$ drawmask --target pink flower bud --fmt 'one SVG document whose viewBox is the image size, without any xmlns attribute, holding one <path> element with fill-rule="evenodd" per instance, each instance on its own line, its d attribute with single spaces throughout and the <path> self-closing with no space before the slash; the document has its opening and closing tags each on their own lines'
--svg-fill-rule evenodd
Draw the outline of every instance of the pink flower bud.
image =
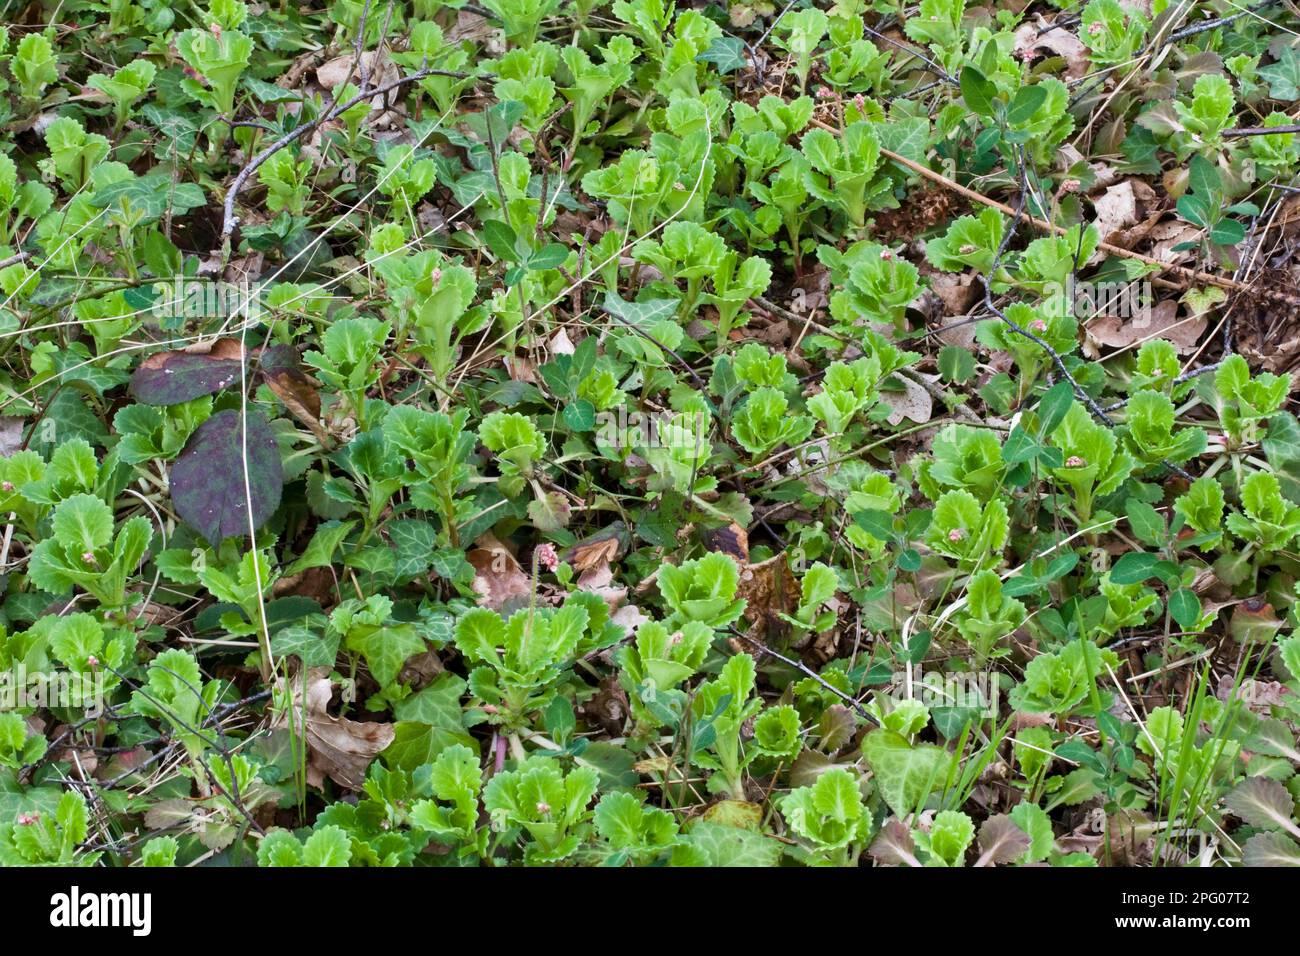
<svg viewBox="0 0 1300 956">
<path fill-rule="evenodd" d="M 86 662 L 89 667 L 94 668 L 99 666 L 99 662 L 96 656 L 92 655 L 89 655 Z"/>
<path fill-rule="evenodd" d="M 884 261 L 889 261 L 893 259 L 893 254 L 891 250 L 885 248 L 880 251 L 880 259 Z"/>
<path fill-rule="evenodd" d="M 1040 332 L 1044 332 L 1048 329 L 1046 323 L 1041 319 L 1035 319 L 1030 324 L 1031 331 Z"/>
<path fill-rule="evenodd" d="M 6 480 L 0 483 L 0 489 L 6 492 L 11 492 L 14 490 L 14 486 L 12 482 Z"/>
<path fill-rule="evenodd" d="M 430 274 L 430 282 L 436 285 L 440 282 L 442 275 L 442 270 L 438 267 L 434 267 Z"/>
<path fill-rule="evenodd" d="M 1085 467 L 1087 463 L 1085 459 L 1079 456 L 1070 456 L 1065 463 L 1066 466 L 1072 468 L 1078 468 Z"/>
<path fill-rule="evenodd" d="M 551 812 L 551 808 L 549 804 L 545 802 L 538 802 L 536 806 L 537 811 L 539 814 L 546 815 Z"/>
<path fill-rule="evenodd" d="M 559 561 L 557 553 L 553 545 L 549 543 L 545 543 L 537 547 L 535 552 L 535 556 L 539 565 L 547 571 L 554 571 L 558 565 Z"/>
<path fill-rule="evenodd" d="M 1088 30 L 1088 35 L 1096 37 L 1104 31 L 1104 24 L 1099 21 L 1089 25 Z"/>
<path fill-rule="evenodd" d="M 94 553 L 91 551 L 86 551 L 80 556 L 85 564 L 96 564 L 96 559 Z"/>
<path fill-rule="evenodd" d="M 958 528 L 954 528 L 948 532 L 947 536 L 949 541 L 954 543 L 959 542 L 964 538 L 965 534 L 964 530 Z"/>
</svg>

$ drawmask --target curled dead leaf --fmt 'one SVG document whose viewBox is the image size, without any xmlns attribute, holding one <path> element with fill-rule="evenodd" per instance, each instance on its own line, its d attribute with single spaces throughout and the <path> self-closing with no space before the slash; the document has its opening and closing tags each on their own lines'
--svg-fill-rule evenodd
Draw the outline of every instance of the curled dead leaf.
<svg viewBox="0 0 1300 956">
<path fill-rule="evenodd" d="M 733 522 L 727 526 L 704 533 L 704 544 L 711 551 L 716 551 L 726 554 L 743 567 L 748 563 L 750 554 L 748 536 L 747 531 L 737 523 Z"/>
<path fill-rule="evenodd" d="M 602 564 L 609 564 L 618 559 L 626 549 L 629 542 L 626 525 L 620 521 L 616 521 L 597 533 L 579 541 L 563 552 L 561 559 L 572 566 L 576 571 L 581 572 Z"/>
<path fill-rule="evenodd" d="M 307 782 L 319 788 L 327 776 L 340 786 L 352 790 L 361 790 L 367 769 L 374 758 L 392 742 L 395 732 L 392 723 L 355 721 L 330 715 L 327 709 L 334 690 L 326 668 L 314 668 L 306 674 L 277 680 L 277 692 L 289 696 L 290 706 L 278 715 L 271 728 L 291 727 L 304 733 L 308 749 Z"/>
<path fill-rule="evenodd" d="M 472 584 L 479 604 L 497 611 L 525 604 L 532 592 L 532 582 L 513 555 L 490 531 L 477 539 L 475 548 L 467 552 L 467 558 L 476 571 Z"/>
<path fill-rule="evenodd" d="M 757 564 L 744 564 L 741 569 L 737 596 L 745 599 L 744 617 L 750 626 L 746 636 L 762 642 L 769 633 L 783 633 L 788 626 L 781 618 L 782 614 L 791 614 L 798 607 L 799 589 L 784 552 Z"/>
</svg>

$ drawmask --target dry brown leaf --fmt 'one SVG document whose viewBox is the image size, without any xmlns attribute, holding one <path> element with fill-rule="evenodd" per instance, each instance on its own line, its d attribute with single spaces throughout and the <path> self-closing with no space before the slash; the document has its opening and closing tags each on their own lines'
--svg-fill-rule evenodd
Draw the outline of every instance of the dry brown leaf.
<svg viewBox="0 0 1300 956">
<path fill-rule="evenodd" d="M 799 588 L 784 552 L 757 564 L 745 564 L 741 566 L 737 596 L 745 599 L 744 618 L 750 625 L 747 635 L 752 639 L 761 641 L 769 631 L 782 632 L 788 627 L 779 615 L 793 613 L 799 602 Z"/>
<path fill-rule="evenodd" d="M 930 420 L 933 410 L 933 399 L 924 386 L 908 378 L 900 376 L 895 378 L 905 386 L 902 391 L 881 391 L 880 396 L 882 401 L 892 409 L 886 420 L 891 425 L 898 425 L 906 418 L 918 424 L 922 424 Z M 922 376 L 928 380 L 938 381 L 936 376 Z"/>
<path fill-rule="evenodd" d="M 238 339 L 230 338 L 198 341 L 180 350 L 188 354 L 202 354 L 217 359 L 240 361 L 244 354 L 242 345 Z M 164 357 L 171 353 L 162 352 L 149 356 L 141 363 L 152 362 L 160 364 L 160 357 Z"/>
<path fill-rule="evenodd" d="M 1087 48 L 1078 37 L 1064 29 L 1057 27 L 1042 32 L 1047 23 L 1040 16 L 1035 23 L 1025 23 L 1015 31 L 1015 50 L 1019 55 L 1029 51 L 1039 52 L 1045 50 L 1064 59 L 1066 64 L 1064 79 L 1078 79 L 1089 71 L 1089 61 Z"/>
<path fill-rule="evenodd" d="M 628 587 L 614 584 L 614 574 L 608 562 L 617 557 L 617 547 L 611 550 L 606 546 L 586 554 L 590 562 L 580 573 L 577 583 L 577 588 L 597 595 L 605 601 L 611 612 L 611 620 L 622 628 L 625 637 L 631 637 L 640 625 L 650 619 L 640 609 L 627 603 Z M 618 538 L 612 540 L 617 545 Z"/>
<path fill-rule="evenodd" d="M 350 82 L 358 86 L 359 71 L 353 69 L 357 59 L 355 52 L 350 52 L 345 55 L 330 60 L 318 67 L 316 71 L 316 82 L 326 90 L 332 91 L 341 84 Z M 370 86 L 381 86 L 399 79 L 398 69 L 384 51 L 366 51 L 359 60 L 364 64 Z M 385 109 L 384 94 L 371 100 L 373 109 L 380 110 Z"/>
<path fill-rule="evenodd" d="M 599 563 L 580 573 L 576 583 L 577 588 L 600 596 L 613 612 L 626 600 L 627 588 L 613 584 L 613 572 L 608 563 Z"/>
<path fill-rule="evenodd" d="M 704 533 L 704 544 L 709 550 L 725 553 L 743 567 L 748 563 L 750 554 L 748 536 L 747 531 L 734 521 L 727 526 Z"/>
<path fill-rule="evenodd" d="M 291 414 L 308 427 L 322 444 L 329 442 L 329 434 L 320 421 L 321 401 L 318 391 L 306 374 L 297 368 L 277 368 L 272 370 L 263 369 L 264 381 Z"/>
<path fill-rule="evenodd" d="M 12 416 L 1 416 L 0 421 L 0 457 L 8 457 L 22 449 L 22 436 L 24 425 L 24 419 Z"/>
<path fill-rule="evenodd" d="M 391 723 L 357 721 L 329 715 L 327 709 L 334 690 L 326 668 L 313 668 L 305 677 L 305 695 L 302 676 L 277 681 L 278 692 L 290 694 L 291 706 L 278 716 L 271 728 L 290 727 L 304 731 L 308 749 L 307 782 L 320 788 L 327 776 L 343 788 L 359 791 L 364 783 L 366 771 L 373 759 L 391 743 L 396 733 Z"/>
<path fill-rule="evenodd" d="M 1137 198 L 1132 180 L 1124 180 L 1109 187 L 1104 193 L 1093 200 L 1094 212 L 1094 224 L 1097 228 L 1102 242 L 1111 242 L 1117 233 L 1135 224 L 1138 220 Z"/>
<path fill-rule="evenodd" d="M 575 351 L 575 346 L 564 328 L 562 326 L 550 340 L 550 348 L 553 353 L 559 355 L 573 355 Z"/>
<path fill-rule="evenodd" d="M 1162 338 L 1172 342 L 1179 353 L 1194 352 L 1208 324 L 1207 315 L 1178 317 L 1178 303 L 1167 299 L 1152 308 L 1149 316 L 1130 318 L 1107 315 L 1090 321 L 1087 326 L 1087 335 L 1098 344 L 1114 348 L 1122 348 L 1154 338 Z"/>
<path fill-rule="evenodd" d="M 534 361 L 526 356 L 508 355 L 502 360 L 512 381 L 537 385 L 537 378 Z"/>
<path fill-rule="evenodd" d="M 1191 252 L 1184 250 L 1175 252 L 1175 247 L 1188 242 L 1195 242 L 1202 231 L 1189 223 L 1178 220 L 1169 220 L 1157 224 L 1150 230 L 1150 237 L 1153 243 L 1150 254 L 1154 258 L 1165 263 L 1177 263 L 1190 258 Z"/>
<path fill-rule="evenodd" d="M 524 573 L 517 560 L 496 537 L 489 532 L 481 536 L 475 543 L 476 547 L 467 553 L 467 558 L 476 571 L 472 586 L 478 597 L 478 604 L 500 612 L 508 605 L 525 603 L 533 591 L 530 577 Z"/>
<path fill-rule="evenodd" d="M 612 563 L 624 552 L 627 543 L 626 526 L 621 522 L 614 522 L 596 534 L 577 542 L 562 553 L 562 560 L 569 564 L 577 571 L 582 572 L 599 565 Z"/>
</svg>

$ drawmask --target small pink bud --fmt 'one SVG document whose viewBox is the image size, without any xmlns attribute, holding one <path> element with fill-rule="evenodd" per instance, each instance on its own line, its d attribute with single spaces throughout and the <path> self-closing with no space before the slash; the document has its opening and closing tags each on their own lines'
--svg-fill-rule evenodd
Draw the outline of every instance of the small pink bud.
<svg viewBox="0 0 1300 956">
<path fill-rule="evenodd" d="M 86 551 L 81 556 L 84 563 L 91 564 L 96 564 L 96 559 L 94 553 L 91 551 Z"/>
<path fill-rule="evenodd" d="M 431 283 L 436 284 L 440 282 L 442 275 L 442 270 L 438 267 L 434 267 L 430 274 Z"/>
<path fill-rule="evenodd" d="M 1065 463 L 1066 466 L 1072 468 L 1078 468 L 1085 467 L 1087 463 L 1085 459 L 1079 456 L 1070 456 Z"/>
<path fill-rule="evenodd" d="M 961 246 L 959 250 L 961 254 L 966 255 L 971 254 L 977 251 L 977 246 L 971 243 L 966 243 Z"/>
<path fill-rule="evenodd" d="M 816 88 L 815 94 L 817 98 L 824 99 L 832 98 L 834 94 L 832 90 L 825 86 L 820 86 Z"/>
<path fill-rule="evenodd" d="M 1099 21 L 1089 25 L 1088 30 L 1088 34 L 1091 36 L 1097 36 L 1104 31 L 1104 24 Z"/>
<path fill-rule="evenodd" d="M 554 571 L 558 565 L 559 561 L 557 553 L 553 545 L 549 543 L 544 543 L 536 549 L 535 554 L 538 564 L 547 571 Z"/>
<path fill-rule="evenodd" d="M 959 542 L 964 538 L 965 534 L 964 530 L 956 528 L 949 531 L 947 536 L 949 541 L 954 543 Z"/>
<path fill-rule="evenodd" d="M 6 480 L 0 483 L 0 489 L 6 492 L 11 492 L 14 490 L 14 486 L 12 482 Z"/>
<path fill-rule="evenodd" d="M 538 802 L 536 806 L 537 811 L 539 814 L 546 815 L 551 812 L 551 808 L 549 804 L 545 802 Z"/>
<path fill-rule="evenodd" d="M 880 251 L 880 259 L 884 261 L 889 261 L 893 259 L 893 254 L 891 250 L 885 248 Z"/>
<path fill-rule="evenodd" d="M 89 667 L 94 668 L 99 666 L 99 662 L 96 656 L 92 655 L 89 655 L 86 662 Z"/>
<path fill-rule="evenodd" d="M 222 29 L 219 23 L 215 23 L 210 24 L 210 30 L 213 36 L 219 39 L 222 35 Z"/>
<path fill-rule="evenodd" d="M 1035 319 L 1030 323 L 1030 327 L 1033 331 L 1040 332 L 1044 332 L 1048 329 L 1046 323 L 1041 319 Z"/>
<path fill-rule="evenodd" d="M 1062 182 L 1061 189 L 1065 192 L 1072 193 L 1078 190 L 1082 183 L 1076 179 L 1067 179 Z"/>
</svg>

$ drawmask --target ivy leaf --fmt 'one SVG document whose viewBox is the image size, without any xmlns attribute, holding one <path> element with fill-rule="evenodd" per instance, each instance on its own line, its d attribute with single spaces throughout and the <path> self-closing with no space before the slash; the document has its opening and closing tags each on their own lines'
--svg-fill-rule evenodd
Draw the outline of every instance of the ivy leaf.
<svg viewBox="0 0 1300 956">
<path fill-rule="evenodd" d="M 714 64 L 720 74 L 730 73 L 745 67 L 744 44 L 739 38 L 730 36 L 721 36 L 715 38 L 707 49 L 696 57 L 696 61 Z"/>
<path fill-rule="evenodd" d="M 603 303 L 603 309 L 628 324 L 639 327 L 651 325 L 674 314 L 680 305 L 678 299 L 654 299 L 632 302 L 623 299 L 614 292 L 608 292 Z"/>
<path fill-rule="evenodd" d="M 1262 68 L 1258 72 L 1260 77 L 1268 81 L 1271 99 L 1288 101 L 1300 98 L 1300 58 L 1294 49 L 1288 47 L 1282 51 L 1279 61 Z"/>
<path fill-rule="evenodd" d="M 249 410 L 246 415 L 246 439 L 247 455 L 245 459 L 245 430 L 238 410 L 226 410 L 213 415 L 197 429 L 172 467 L 170 478 L 173 502 L 178 515 L 214 545 L 231 536 L 249 534 L 262 526 L 279 506 L 284 478 L 278 445 L 269 425 L 259 411 Z"/>
</svg>

